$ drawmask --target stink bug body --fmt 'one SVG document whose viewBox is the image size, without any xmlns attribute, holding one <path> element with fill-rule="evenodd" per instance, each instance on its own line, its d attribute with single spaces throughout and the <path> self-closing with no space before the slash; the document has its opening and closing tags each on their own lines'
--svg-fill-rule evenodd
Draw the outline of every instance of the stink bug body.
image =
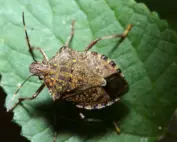
<svg viewBox="0 0 177 142">
<path fill-rule="evenodd" d="M 26 39 L 29 49 L 29 51 L 34 61 L 30 66 L 30 71 L 32 74 L 21 86 L 32 76 L 37 76 L 44 81 L 32 97 L 26 98 L 19 98 L 18 102 L 8 111 L 11 111 L 21 102 L 25 100 L 32 100 L 36 98 L 46 85 L 47 89 L 48 88 L 53 100 L 59 100 L 57 99 L 68 101 L 74 103 L 78 108 L 89 109 L 100 109 L 106 106 L 112 105 L 115 102 L 119 100 L 120 95 L 123 91 L 128 86 L 126 81 L 120 69 L 116 65 L 116 64 L 107 57 L 98 53 L 89 51 L 95 44 L 101 40 L 110 39 L 119 37 L 123 39 L 126 37 L 132 26 L 133 25 L 129 25 L 125 31 L 121 34 L 114 35 L 98 38 L 90 43 L 83 52 L 76 51 L 70 48 L 69 49 L 69 44 L 74 34 L 74 20 L 72 23 L 72 29 L 69 37 L 65 45 L 57 52 L 55 56 L 49 59 L 45 53 L 41 48 L 32 47 L 30 43 L 26 29 L 24 17 L 24 11 L 22 17 L 25 31 Z M 117 82 L 113 86 L 113 90 L 117 92 L 113 95 L 111 95 L 104 89 L 110 85 L 109 80 L 112 79 Z M 34 54 L 34 50 L 39 50 L 43 56 L 43 61 L 41 62 L 35 60 Z M 20 90 L 18 89 L 15 94 Z"/>
</svg>

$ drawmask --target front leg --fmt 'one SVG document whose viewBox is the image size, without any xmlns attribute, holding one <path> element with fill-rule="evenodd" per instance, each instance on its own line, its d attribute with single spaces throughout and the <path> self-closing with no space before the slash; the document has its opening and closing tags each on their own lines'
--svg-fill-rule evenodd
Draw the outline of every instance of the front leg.
<svg viewBox="0 0 177 142">
<path fill-rule="evenodd" d="M 12 108 L 8 110 L 8 112 L 13 111 L 16 107 L 17 106 L 23 101 L 28 100 L 32 100 L 36 98 L 43 89 L 45 86 L 45 85 L 43 82 L 42 84 L 33 95 L 34 96 L 23 98 L 19 98 L 17 103 L 14 104 Z"/>
</svg>

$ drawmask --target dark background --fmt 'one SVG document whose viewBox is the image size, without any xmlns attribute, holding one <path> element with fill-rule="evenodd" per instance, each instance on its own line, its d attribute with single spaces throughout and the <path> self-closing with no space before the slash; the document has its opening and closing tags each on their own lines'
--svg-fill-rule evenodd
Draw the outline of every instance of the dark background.
<svg viewBox="0 0 177 142">
<path fill-rule="evenodd" d="M 143 3 L 152 11 L 156 11 L 160 17 L 161 19 L 166 20 L 167 20 L 167 21 L 172 29 L 177 31 L 177 0 L 135 0 L 135 1 Z"/>
<path fill-rule="evenodd" d="M 0 140 L 3 142 L 30 142 L 24 138 L 25 137 L 20 136 L 20 130 L 21 128 L 12 122 L 11 122 L 13 115 L 12 113 L 7 113 L 5 108 L 4 105 L 6 95 L 3 91 L 1 87 L 0 90 Z"/>
<path fill-rule="evenodd" d="M 6 94 L 4 93 L 2 88 L 0 88 L 0 138 L 2 142 L 10 142 L 14 141 L 23 142 L 30 142 L 24 138 L 25 137 L 20 136 L 20 130 L 21 128 L 15 124 L 11 122 L 13 115 L 12 113 L 7 113 L 5 108 L 4 107 L 4 103 Z M 161 0 L 136 0 L 137 2 L 141 2 L 145 3 L 148 8 L 152 11 L 156 11 L 159 15 L 161 19 L 166 19 L 168 22 L 171 28 L 177 31 L 177 0 L 167 0 L 169 1 Z M 177 128 L 177 118 L 175 115 L 170 123 L 171 124 L 170 131 L 172 131 L 175 133 L 177 133 L 177 129 L 174 128 Z M 161 139 L 160 142 L 177 142 L 177 138 L 168 134 L 168 135 Z"/>
</svg>

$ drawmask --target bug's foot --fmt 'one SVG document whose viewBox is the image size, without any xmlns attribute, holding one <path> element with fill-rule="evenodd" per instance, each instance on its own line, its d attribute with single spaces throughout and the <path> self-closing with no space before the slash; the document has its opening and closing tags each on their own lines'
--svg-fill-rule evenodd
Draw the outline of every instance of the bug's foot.
<svg viewBox="0 0 177 142">
<path fill-rule="evenodd" d="M 7 112 L 11 112 L 15 109 L 18 104 L 15 104 L 14 106 L 7 110 Z"/>
<path fill-rule="evenodd" d="M 85 119 L 85 115 L 84 114 L 80 112 L 79 115 L 81 119 Z"/>
<path fill-rule="evenodd" d="M 118 135 L 120 135 L 120 129 L 118 125 L 117 125 L 115 121 L 112 122 L 115 128 Z"/>
<path fill-rule="evenodd" d="M 129 24 L 123 33 L 122 36 L 124 39 L 128 34 L 131 29 L 132 29 L 133 25 L 131 24 Z"/>
</svg>

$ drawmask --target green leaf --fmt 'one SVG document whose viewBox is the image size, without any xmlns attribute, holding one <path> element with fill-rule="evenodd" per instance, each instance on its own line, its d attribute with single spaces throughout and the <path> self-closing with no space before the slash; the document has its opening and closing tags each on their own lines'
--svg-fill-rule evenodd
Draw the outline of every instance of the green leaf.
<svg viewBox="0 0 177 142">
<path fill-rule="evenodd" d="M 100 133 L 94 131 L 94 134 L 85 133 L 83 137 L 80 132 L 72 131 L 81 126 L 77 124 L 71 131 L 68 125 L 68 130 L 58 131 L 57 142 L 67 142 L 71 141 L 76 142 L 81 142 L 85 141 L 90 142 L 118 142 L 116 141 L 125 142 L 155 142 L 158 137 L 166 131 L 168 123 L 173 112 L 177 106 L 177 40 L 176 34 L 168 28 L 168 24 L 164 21 L 160 20 L 156 13 L 151 13 L 145 5 L 136 3 L 132 0 L 88 0 L 90 1 L 82 0 L 47 0 L 29 1 L 21 0 L 7 1 L 0 1 L 0 6 L 1 10 L 0 15 L 0 72 L 2 76 L 1 85 L 7 94 L 5 106 L 8 109 L 12 107 L 19 97 L 30 97 L 40 85 L 41 81 L 36 78 L 31 78 L 14 98 L 13 94 L 20 84 L 30 75 L 29 70 L 29 65 L 33 61 L 29 54 L 25 39 L 24 29 L 22 23 L 22 12 L 24 9 L 27 29 L 31 44 L 43 48 L 47 55 L 51 58 L 66 41 L 70 31 L 71 20 L 76 20 L 75 35 L 71 45 L 72 48 L 81 51 L 95 38 L 123 32 L 128 24 L 135 24 L 129 35 L 121 44 L 118 48 L 114 48 L 118 40 L 110 40 L 102 41 L 93 48 L 93 50 L 106 55 L 117 63 L 122 70 L 129 84 L 129 91 L 121 99 L 121 103 L 125 105 L 127 109 L 126 115 L 119 122 L 121 129 L 121 135 L 117 135 L 113 127 L 108 127 L 105 132 Z M 53 126 L 51 122 L 54 117 L 51 105 L 52 101 L 47 90 L 45 88 L 38 97 L 32 101 L 25 101 L 14 110 L 14 116 L 13 121 L 22 127 L 22 135 L 33 142 L 45 142 L 52 141 L 53 137 Z M 119 115 L 125 110 L 120 108 L 114 111 L 114 115 Z M 40 54 L 36 51 L 36 56 L 41 60 Z M 64 111 L 63 107 L 59 108 Z"/>
</svg>

